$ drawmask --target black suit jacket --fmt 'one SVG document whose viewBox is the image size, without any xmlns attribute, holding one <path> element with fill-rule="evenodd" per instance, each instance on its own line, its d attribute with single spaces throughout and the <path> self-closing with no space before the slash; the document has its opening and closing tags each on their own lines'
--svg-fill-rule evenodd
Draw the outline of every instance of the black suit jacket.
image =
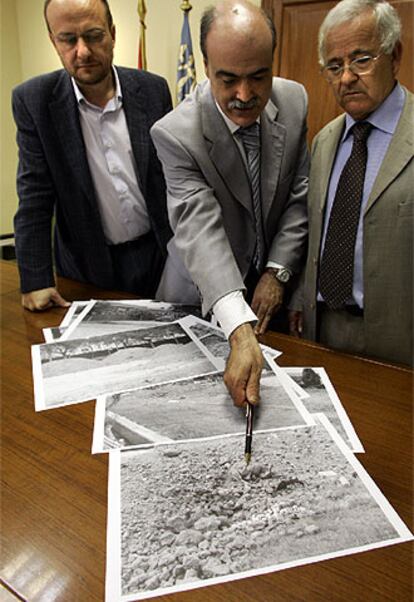
<svg viewBox="0 0 414 602">
<path fill-rule="evenodd" d="M 17 141 L 19 149 L 19 162 L 17 180 L 19 207 L 15 217 L 16 249 L 23 292 L 54 286 L 54 277 L 52 253 L 52 219 L 55 215 L 54 253 L 57 274 L 106 288 L 113 288 L 115 284 L 109 250 L 105 240 L 82 135 L 76 98 L 70 78 L 63 69 L 31 79 L 14 89 L 12 99 L 14 117 L 17 125 Z M 166 254 L 166 245 L 171 235 L 166 208 L 165 185 L 162 172 L 149 133 L 151 125 L 172 109 L 171 98 L 166 81 L 159 76 L 134 69 L 117 67 L 122 91 L 124 109 L 137 169 L 137 178 L 145 199 L 151 224 L 162 254 Z"/>
</svg>

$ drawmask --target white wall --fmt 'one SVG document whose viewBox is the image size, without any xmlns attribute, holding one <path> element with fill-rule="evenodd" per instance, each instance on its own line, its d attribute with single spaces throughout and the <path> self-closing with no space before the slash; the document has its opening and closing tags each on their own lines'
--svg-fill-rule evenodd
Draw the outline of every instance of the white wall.
<svg viewBox="0 0 414 602">
<path fill-rule="evenodd" d="M 59 68 L 59 60 L 48 38 L 47 31 L 43 18 L 43 0 L 1 0 L 1 158 L 1 211 L 0 233 L 12 232 L 12 217 L 18 204 L 15 192 L 15 175 L 17 162 L 15 142 L 15 130 L 9 107 L 11 89 L 18 83 L 36 75 Z M 169 84 L 174 99 L 175 93 L 176 72 L 183 14 L 180 8 L 181 0 L 146 0 L 147 11 L 146 20 L 146 41 L 148 69 L 165 77 Z M 133 67 L 137 66 L 139 27 L 139 20 L 137 12 L 137 0 L 109 0 L 117 32 L 114 60 L 116 64 Z M 199 44 L 198 30 L 201 14 L 206 7 L 214 4 L 214 0 L 191 0 L 193 8 L 190 13 L 190 24 L 198 83 L 205 78 Z M 260 5 L 260 0 L 252 0 L 253 4 Z"/>
</svg>

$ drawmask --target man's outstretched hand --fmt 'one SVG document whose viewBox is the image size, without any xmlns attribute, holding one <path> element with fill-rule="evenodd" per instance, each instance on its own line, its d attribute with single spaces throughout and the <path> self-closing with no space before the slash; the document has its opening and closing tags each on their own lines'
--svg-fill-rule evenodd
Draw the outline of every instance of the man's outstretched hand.
<svg viewBox="0 0 414 602">
<path fill-rule="evenodd" d="M 224 375 L 224 381 L 236 406 L 243 406 L 248 402 L 254 405 L 258 403 L 260 399 L 259 391 L 261 374 L 264 362 L 262 352 L 250 323 L 245 323 L 236 328 L 230 336 L 229 340 L 231 348 Z"/>
</svg>

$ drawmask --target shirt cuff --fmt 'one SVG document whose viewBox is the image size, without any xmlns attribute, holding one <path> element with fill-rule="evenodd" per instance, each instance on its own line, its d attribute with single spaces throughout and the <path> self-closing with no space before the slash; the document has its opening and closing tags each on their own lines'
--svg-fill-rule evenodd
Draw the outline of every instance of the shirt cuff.
<svg viewBox="0 0 414 602">
<path fill-rule="evenodd" d="M 244 299 L 242 291 L 238 290 L 225 295 L 216 302 L 212 308 L 215 316 L 226 336 L 228 338 L 237 327 L 244 323 L 257 321 L 257 317 Z"/>
<path fill-rule="evenodd" d="M 284 269 L 288 269 L 284 266 L 271 260 L 268 260 L 266 264 L 266 268 Z M 288 270 L 289 272 L 291 271 L 289 270 Z"/>
</svg>

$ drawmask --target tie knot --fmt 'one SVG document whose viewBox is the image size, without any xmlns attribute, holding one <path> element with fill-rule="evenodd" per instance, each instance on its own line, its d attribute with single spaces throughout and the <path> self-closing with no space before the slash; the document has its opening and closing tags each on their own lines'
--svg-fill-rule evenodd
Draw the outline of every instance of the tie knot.
<svg viewBox="0 0 414 602">
<path fill-rule="evenodd" d="M 256 122 L 251 125 L 247 127 L 241 127 L 237 130 L 237 134 L 240 138 L 247 152 L 252 151 L 257 151 L 260 147 L 260 125 Z"/>
<path fill-rule="evenodd" d="M 360 141 L 362 142 L 366 140 L 372 128 L 373 127 L 371 123 L 367 122 L 356 122 L 352 128 L 352 132 L 354 139 L 355 140 Z"/>
</svg>

